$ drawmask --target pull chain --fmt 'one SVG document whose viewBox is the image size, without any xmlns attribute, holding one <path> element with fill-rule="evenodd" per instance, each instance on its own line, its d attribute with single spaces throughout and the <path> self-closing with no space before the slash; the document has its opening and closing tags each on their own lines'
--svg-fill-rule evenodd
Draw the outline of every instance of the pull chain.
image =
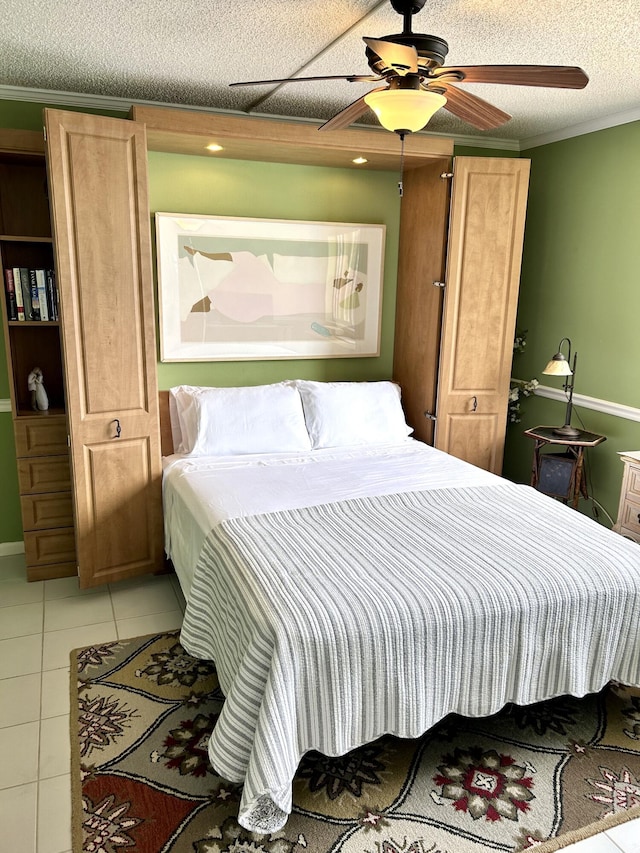
<svg viewBox="0 0 640 853">
<path fill-rule="evenodd" d="M 404 160 L 404 153 L 405 133 L 401 131 L 399 134 L 401 142 L 400 167 L 400 178 L 398 184 L 399 196 L 402 197 L 403 195 L 403 182 Z"/>
</svg>

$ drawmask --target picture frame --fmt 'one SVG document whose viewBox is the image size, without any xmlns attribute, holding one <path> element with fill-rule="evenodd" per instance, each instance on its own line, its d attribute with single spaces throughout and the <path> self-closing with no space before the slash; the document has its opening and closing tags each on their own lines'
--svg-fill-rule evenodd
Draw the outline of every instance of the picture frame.
<svg viewBox="0 0 640 853">
<path fill-rule="evenodd" d="M 385 230 L 384 224 L 370 224 L 264 219 L 159 212 L 155 213 L 161 362 L 365 357 L 380 355 L 380 339 Z"/>
</svg>

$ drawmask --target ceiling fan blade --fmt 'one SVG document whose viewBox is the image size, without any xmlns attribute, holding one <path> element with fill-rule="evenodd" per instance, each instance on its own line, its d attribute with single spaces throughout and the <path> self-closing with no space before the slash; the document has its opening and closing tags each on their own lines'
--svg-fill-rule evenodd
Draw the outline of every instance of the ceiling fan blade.
<svg viewBox="0 0 640 853">
<path fill-rule="evenodd" d="M 364 99 L 364 95 L 353 102 L 319 127 L 318 130 L 323 131 L 344 129 L 363 115 L 364 115 L 369 108 Z M 383 86 L 370 90 L 373 92 L 387 90 L 387 86 Z"/>
<path fill-rule="evenodd" d="M 374 82 L 385 79 L 378 75 L 373 75 L 336 75 L 309 77 L 288 78 L 256 81 L 236 82 L 228 84 L 231 87 L 252 86 L 314 81 L 321 80 L 345 80 L 349 82 Z"/>
<path fill-rule="evenodd" d="M 433 70 L 433 79 L 438 79 L 442 76 L 452 75 L 452 79 L 456 78 L 455 82 L 474 83 L 493 83 L 515 85 L 579 89 L 584 88 L 587 84 L 589 79 L 586 73 L 579 67 L 567 66 L 519 65 L 480 65 L 472 66 L 441 67 Z"/>
<path fill-rule="evenodd" d="M 415 47 L 398 43 L 372 38 L 363 37 L 363 40 L 366 44 L 386 65 L 395 70 L 402 75 L 408 73 L 418 73 L 418 54 Z"/>
<path fill-rule="evenodd" d="M 438 89 L 442 88 L 447 101 L 443 108 L 480 130 L 490 130 L 501 126 L 512 117 L 508 114 L 484 100 L 443 81 L 438 81 Z"/>
</svg>

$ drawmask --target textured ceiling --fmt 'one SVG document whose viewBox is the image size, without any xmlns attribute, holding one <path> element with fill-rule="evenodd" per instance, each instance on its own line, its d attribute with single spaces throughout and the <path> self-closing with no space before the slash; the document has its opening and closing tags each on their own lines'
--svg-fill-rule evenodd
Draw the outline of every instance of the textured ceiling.
<svg viewBox="0 0 640 853">
<path fill-rule="evenodd" d="M 287 77 L 303 69 L 303 75 L 368 74 L 363 36 L 381 37 L 402 31 L 402 19 L 385 0 L 234 0 L 4 0 L 0 0 L 3 24 L 0 33 L 0 85 L 116 97 L 126 99 L 325 120 L 374 86 L 336 81 L 229 89 L 229 82 Z M 640 108 L 640 72 L 637 59 L 640 30 L 640 1 L 628 0 L 428 0 L 423 10 L 413 17 L 413 30 L 442 37 L 449 43 L 448 65 L 521 63 L 580 65 L 591 78 L 585 90 L 558 90 L 527 87 L 469 84 L 464 87 L 514 116 L 504 127 L 483 134 L 441 109 L 428 125 L 430 131 L 454 135 L 521 141 Z M 370 112 L 362 122 L 376 124 Z"/>
</svg>

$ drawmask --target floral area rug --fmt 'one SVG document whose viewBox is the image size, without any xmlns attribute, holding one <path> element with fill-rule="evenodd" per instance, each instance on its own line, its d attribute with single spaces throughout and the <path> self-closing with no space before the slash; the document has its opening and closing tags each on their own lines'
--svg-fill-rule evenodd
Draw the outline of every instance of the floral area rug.
<svg viewBox="0 0 640 853">
<path fill-rule="evenodd" d="M 236 822 L 240 790 L 216 775 L 207 761 L 207 742 L 224 702 L 213 666 L 190 657 L 181 647 L 178 633 L 167 633 L 81 649 L 72 654 L 72 710 L 71 719 L 74 853 L 278 853 L 488 853 L 529 850 L 545 853 L 640 814 L 640 691 L 614 685 L 585 699 L 562 698 L 523 708 L 509 706 L 493 717 L 472 720 L 451 715 L 417 741 L 387 736 L 340 758 L 328 758 L 312 752 L 302 760 L 294 782 L 294 810 L 283 830 L 271 835 L 252 835 Z"/>
</svg>

